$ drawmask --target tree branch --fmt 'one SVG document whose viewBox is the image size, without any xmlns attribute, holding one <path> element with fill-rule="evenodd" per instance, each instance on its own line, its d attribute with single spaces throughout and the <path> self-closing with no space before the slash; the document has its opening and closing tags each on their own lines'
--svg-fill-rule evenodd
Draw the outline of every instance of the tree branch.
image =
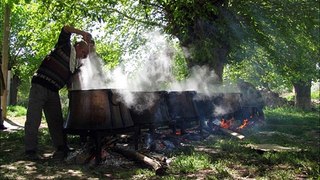
<svg viewBox="0 0 320 180">
<path fill-rule="evenodd" d="M 107 11 L 111 12 L 115 12 L 130 20 L 134 20 L 133 21 L 149 25 L 153 26 L 157 26 L 163 28 L 165 27 L 163 25 L 156 22 L 150 20 L 148 21 L 149 20 L 138 19 L 131 16 L 127 15 L 127 13 L 122 12 L 114 8 L 106 7 L 104 7 Z"/>
</svg>

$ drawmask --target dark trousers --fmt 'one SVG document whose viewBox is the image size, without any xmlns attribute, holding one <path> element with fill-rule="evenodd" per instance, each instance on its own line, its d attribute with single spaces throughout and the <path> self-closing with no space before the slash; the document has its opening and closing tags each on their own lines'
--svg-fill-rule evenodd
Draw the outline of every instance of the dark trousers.
<svg viewBox="0 0 320 180">
<path fill-rule="evenodd" d="M 63 118 L 62 114 L 60 98 L 59 93 L 50 90 L 40 85 L 33 83 L 30 90 L 26 121 L 25 124 L 25 150 L 38 150 L 38 132 L 40 124 L 41 124 L 42 112 L 44 112 L 48 126 L 50 135 L 53 142 L 53 145 L 57 148 L 63 146 L 66 144 L 65 140 L 65 136 L 63 132 Z"/>
</svg>

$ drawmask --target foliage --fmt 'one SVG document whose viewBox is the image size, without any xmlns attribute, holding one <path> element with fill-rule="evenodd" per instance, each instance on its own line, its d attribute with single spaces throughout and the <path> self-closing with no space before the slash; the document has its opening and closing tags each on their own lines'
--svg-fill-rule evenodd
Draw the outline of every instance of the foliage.
<svg viewBox="0 0 320 180">
<path fill-rule="evenodd" d="M 110 44 L 108 44 L 106 45 L 101 43 L 101 44 L 98 43 L 97 47 L 96 45 L 97 52 L 102 59 L 103 59 L 106 64 L 107 68 L 110 69 L 115 68 L 119 63 L 122 52 L 122 50 L 119 44 L 120 43 L 114 42 Z"/>
<path fill-rule="evenodd" d="M 316 100 L 320 100 L 320 88 L 319 90 L 313 91 L 311 94 L 311 98 Z"/>
<path fill-rule="evenodd" d="M 179 1 L 147 0 L 137 1 L 129 0 L 117 1 L 113 0 L 97 1 L 74 1 L 70 0 L 60 1 L 36 0 L 38 1 L 12 1 L 12 29 L 10 51 L 10 66 L 15 74 L 20 77 L 22 86 L 24 92 L 19 92 L 21 97 L 27 97 L 26 92 L 32 74 L 43 58 L 53 46 L 63 24 L 70 24 L 91 32 L 100 32 L 95 35 L 98 53 L 103 57 L 109 69 L 113 68 L 119 64 L 123 55 L 129 52 L 134 53 L 137 48 L 146 42 L 142 35 L 149 30 L 157 29 L 179 39 L 180 47 L 187 48 L 188 53 L 179 53 L 176 57 L 174 74 L 180 79 L 186 76 L 189 67 L 195 65 L 208 65 L 211 69 L 222 70 L 225 63 L 236 63 L 228 66 L 225 77 L 235 80 L 240 77 L 257 85 L 273 89 L 287 88 L 291 89 L 292 83 L 300 82 L 307 82 L 318 79 L 318 71 L 316 67 L 319 62 L 319 20 L 318 15 L 319 11 L 318 0 L 309 1 L 305 0 L 301 1 L 288 0 L 284 1 L 264 0 L 255 1 L 249 0 L 235 1 L 231 0 L 217 1 Z"/>
<path fill-rule="evenodd" d="M 294 1 L 290 0 L 284 1 L 264 1 L 241 1 L 234 4 L 233 8 L 243 17 L 243 23 L 248 24 L 247 28 L 251 31 L 256 43 L 260 45 L 267 52 L 266 56 L 269 62 L 273 63 L 277 72 L 289 82 L 297 82 L 301 81 L 306 82 L 319 79 L 316 66 L 319 62 L 319 58 L 316 57 L 319 55 L 319 27 L 318 20 L 319 8 L 317 0 L 309 1 L 305 0 L 301 1 Z"/>
<path fill-rule="evenodd" d="M 12 6 L 11 21 L 11 25 L 10 56 L 9 67 L 15 75 L 20 78 L 20 85 L 18 94 L 19 104 L 26 105 L 30 84 L 31 77 L 42 60 L 53 47 L 56 42 L 56 40 L 61 29 L 64 24 L 69 24 L 79 28 L 85 27 L 87 20 L 83 19 L 83 14 L 78 14 L 82 12 L 77 9 L 70 9 L 72 12 L 70 17 L 69 11 L 54 11 L 58 8 L 63 9 L 70 6 L 64 6 L 65 4 L 61 5 L 54 1 L 55 2 L 40 2 L 42 3 L 34 2 L 27 3 L 21 2 L 17 3 Z M 114 66 L 119 59 L 117 52 L 119 48 L 113 50 L 115 46 L 106 46 L 100 45 L 98 40 L 97 46 L 101 48 L 103 56 L 110 65 Z"/>
<path fill-rule="evenodd" d="M 305 109 L 311 109 L 310 92 L 311 82 L 319 80 L 319 66 L 320 62 L 318 57 L 319 53 L 319 8 L 317 0 L 309 1 L 298 1 L 290 0 L 284 1 L 262 0 L 260 1 L 240 1 L 231 6 L 231 9 L 238 14 L 250 35 L 244 44 L 242 44 L 240 49 L 235 49 L 229 54 L 229 58 L 239 61 L 239 59 L 246 61 L 246 66 L 237 66 L 237 69 L 233 68 L 234 72 L 229 72 L 229 75 L 233 73 L 242 75 L 240 77 L 247 80 L 253 80 L 252 83 L 277 91 L 295 88 L 295 106 Z M 265 67 L 262 72 L 256 68 L 256 62 Z M 258 70 L 257 73 L 250 74 L 246 69 Z M 257 52 L 253 57 L 252 52 Z M 269 81 L 266 84 L 265 80 Z"/>
<path fill-rule="evenodd" d="M 68 92 L 69 93 L 67 88 L 62 88 L 59 92 L 61 104 L 62 109 L 62 113 L 66 120 L 68 113 L 69 103 L 69 99 L 68 94 L 69 96 Z"/>
<path fill-rule="evenodd" d="M 0 17 L 0 21 L 1 27 L 4 21 L 3 18 L 3 11 L 4 13 L 3 9 L 4 7 L 1 3 L 0 7 L 0 11 L 1 13 Z M 0 28 L 0 38 L 3 39 L 3 28 Z M 1 49 L 1 54 L 2 52 L 2 42 L 0 45 Z"/>
<path fill-rule="evenodd" d="M 245 51 L 240 49 L 229 54 L 231 60 L 236 59 L 244 59 L 240 62 L 232 62 L 232 64 L 226 66 L 224 73 L 224 80 L 230 80 L 236 82 L 240 79 L 244 80 L 251 83 L 256 87 L 260 87 L 264 88 L 269 89 L 276 92 L 284 92 L 282 91 L 289 92 L 292 88 L 292 84 L 287 79 L 280 75 L 277 71 L 277 65 L 273 64 L 272 62 L 268 61 L 266 53 L 258 44 L 253 49 L 249 48 Z"/>
<path fill-rule="evenodd" d="M 176 46 L 175 48 L 177 53 L 175 55 L 174 59 L 174 63 L 173 72 L 177 80 L 182 80 L 186 78 L 188 74 L 188 69 L 186 60 L 181 48 L 176 44 Z"/>
<path fill-rule="evenodd" d="M 227 1 L 163 1 L 145 0 L 140 2 L 146 8 L 146 16 L 153 22 L 160 22 L 162 25 L 162 29 L 167 33 L 178 38 L 181 46 L 185 49 L 184 51 L 187 65 L 189 68 L 199 64 L 201 66 L 206 65 L 217 74 L 219 83 L 222 79 L 222 72 L 224 64 L 229 62 L 226 56 L 232 48 L 235 48 L 240 45 L 246 32 L 241 26 L 235 14 L 228 10 L 231 4 Z"/>
<path fill-rule="evenodd" d="M 292 102 L 296 99 L 295 98 L 294 94 L 288 94 L 290 95 L 285 95 L 287 96 L 283 97 L 289 101 L 293 101 Z"/>
<path fill-rule="evenodd" d="M 8 106 L 7 110 L 8 112 L 7 111 L 8 116 L 13 117 L 18 117 L 25 116 L 27 111 L 25 107 L 21 106 Z"/>
</svg>

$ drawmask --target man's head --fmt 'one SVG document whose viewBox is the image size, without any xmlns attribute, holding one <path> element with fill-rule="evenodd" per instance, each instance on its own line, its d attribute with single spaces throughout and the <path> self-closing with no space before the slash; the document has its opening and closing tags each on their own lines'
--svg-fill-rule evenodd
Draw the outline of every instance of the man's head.
<svg viewBox="0 0 320 180">
<path fill-rule="evenodd" d="M 88 44 L 84 41 L 79 41 L 81 42 L 76 42 L 74 46 L 76 51 L 76 58 L 78 59 L 82 59 L 86 58 L 89 53 L 89 48 Z"/>
</svg>

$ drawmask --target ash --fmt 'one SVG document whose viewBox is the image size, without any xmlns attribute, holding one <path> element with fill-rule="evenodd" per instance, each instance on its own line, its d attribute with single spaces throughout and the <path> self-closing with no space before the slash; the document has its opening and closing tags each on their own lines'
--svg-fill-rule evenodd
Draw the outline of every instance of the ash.
<svg viewBox="0 0 320 180">
<path fill-rule="evenodd" d="M 134 165 L 135 163 L 132 161 L 130 161 L 126 158 L 119 154 L 111 151 L 109 151 L 107 156 L 106 156 L 105 160 L 102 161 L 101 164 L 107 166 L 112 166 L 121 167 L 130 165 Z"/>
<path fill-rule="evenodd" d="M 135 149 L 134 148 L 125 143 L 121 144 L 121 141 L 126 141 L 128 140 L 122 140 L 122 138 L 120 138 L 120 140 L 113 137 L 105 137 L 101 143 L 102 144 L 101 155 L 100 153 L 101 159 L 100 165 L 113 166 L 119 167 L 122 166 L 133 165 L 134 163 L 135 162 L 129 160 L 120 154 L 112 151 L 111 149 L 116 146 L 118 146 L 116 147 Z M 90 139 L 87 142 L 83 143 L 82 147 L 73 152 L 69 153 L 65 160 L 68 164 L 83 164 L 94 165 L 96 159 L 94 139 Z M 116 142 L 120 142 L 120 143 L 115 144 Z"/>
</svg>

